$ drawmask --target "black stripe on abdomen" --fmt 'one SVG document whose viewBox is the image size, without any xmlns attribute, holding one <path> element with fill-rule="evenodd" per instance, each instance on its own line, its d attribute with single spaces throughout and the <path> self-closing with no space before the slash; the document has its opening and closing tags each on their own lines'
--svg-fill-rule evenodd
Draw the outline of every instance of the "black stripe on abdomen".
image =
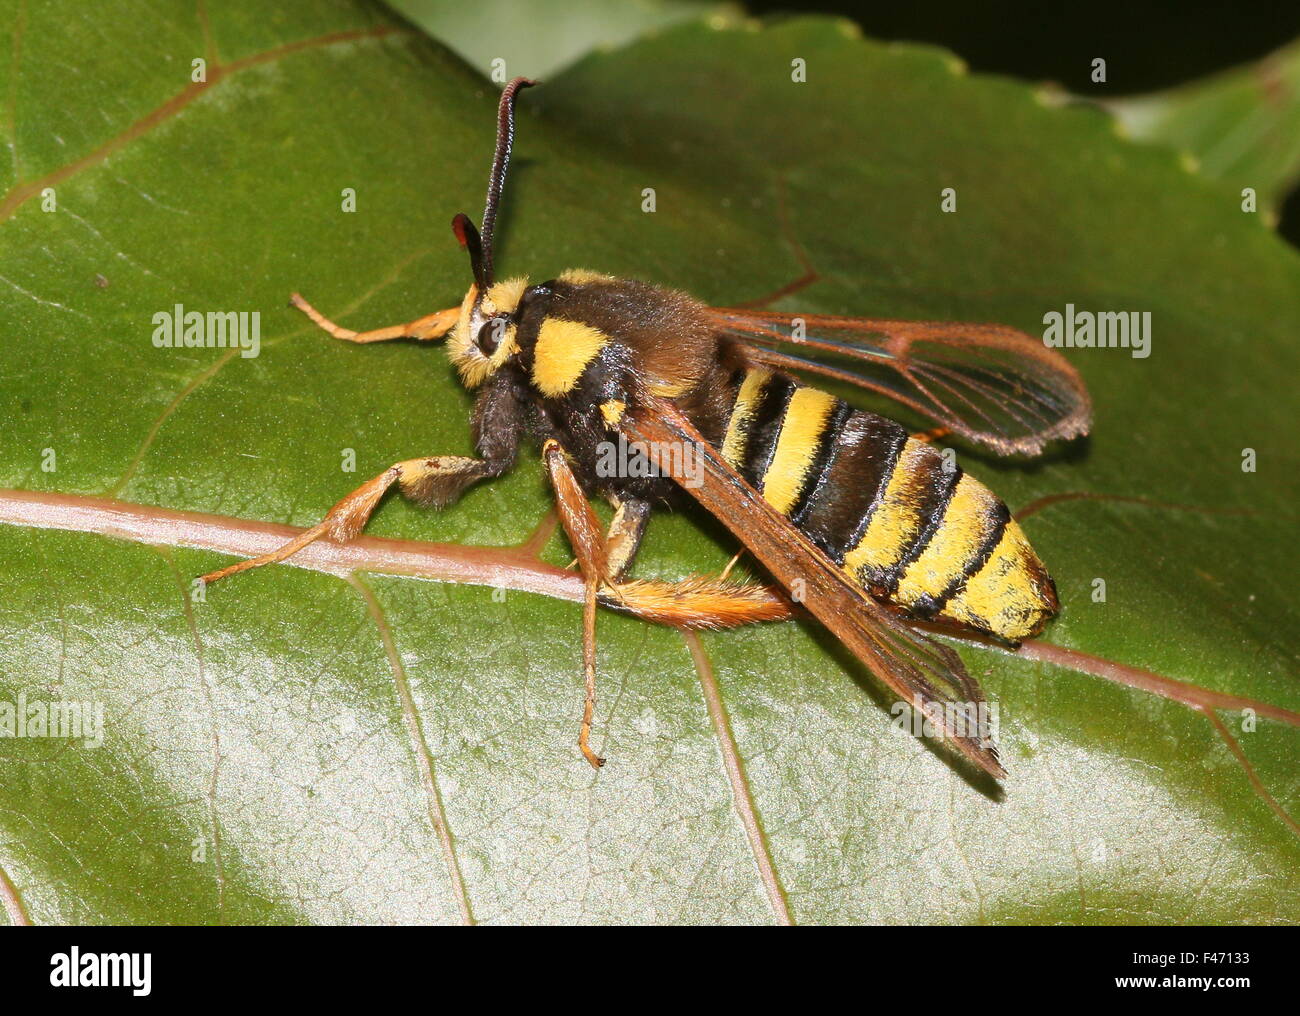
<svg viewBox="0 0 1300 1016">
<path fill-rule="evenodd" d="M 895 564 L 882 576 L 885 587 L 891 595 L 896 591 L 900 577 L 913 562 L 924 552 L 942 523 L 949 504 L 964 471 L 954 464 L 950 465 L 942 454 L 937 453 L 933 456 L 922 459 L 918 465 L 915 487 L 920 527 L 907 549 Z"/>
<path fill-rule="evenodd" d="M 843 564 L 846 553 L 856 545 L 869 520 L 870 514 L 890 480 L 908 437 L 906 429 L 897 423 L 868 412 L 852 410 L 843 421 L 816 483 L 811 486 L 795 516 L 798 527 L 837 564 Z"/>
<path fill-rule="evenodd" d="M 747 438 L 738 471 L 756 490 L 763 491 L 763 480 L 771 463 L 788 406 L 796 386 L 792 379 L 780 374 L 773 374 L 767 380 L 753 408 L 747 427 Z"/>
<path fill-rule="evenodd" d="M 931 617 L 941 611 L 954 596 L 964 589 L 969 579 L 981 571 L 1001 541 L 1010 519 L 1010 512 L 1006 505 L 999 500 L 992 509 L 985 536 L 974 554 L 953 577 L 947 587 L 935 598 L 922 601 L 916 605 L 917 611 Z"/>
<path fill-rule="evenodd" d="M 801 493 L 790 513 L 791 521 L 801 528 L 819 491 L 823 489 L 828 481 L 844 427 L 854 410 L 848 403 L 838 400 L 820 436 L 817 452 L 809 466 Z"/>
</svg>

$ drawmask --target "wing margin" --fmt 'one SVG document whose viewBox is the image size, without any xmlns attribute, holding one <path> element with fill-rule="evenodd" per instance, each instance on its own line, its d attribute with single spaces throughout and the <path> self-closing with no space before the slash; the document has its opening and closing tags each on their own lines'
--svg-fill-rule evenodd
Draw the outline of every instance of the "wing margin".
<svg viewBox="0 0 1300 1016">
<path fill-rule="evenodd" d="M 846 382 L 887 397 L 982 446 L 1002 455 L 1040 453 L 1049 441 L 1086 435 L 1091 423 L 1091 400 L 1080 374 L 1060 353 L 1021 331 L 1003 325 L 950 322 L 925 322 L 746 310 L 735 308 L 709 308 L 710 317 L 721 335 L 743 346 L 749 360 L 780 370 L 810 373 Z"/>
</svg>

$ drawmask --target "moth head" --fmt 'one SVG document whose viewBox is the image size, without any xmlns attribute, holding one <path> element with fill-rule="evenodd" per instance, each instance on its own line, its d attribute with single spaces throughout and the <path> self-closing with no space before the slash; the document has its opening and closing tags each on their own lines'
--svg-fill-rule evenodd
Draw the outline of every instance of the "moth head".
<svg viewBox="0 0 1300 1016">
<path fill-rule="evenodd" d="M 501 281 L 481 290 L 477 282 L 471 286 L 462 303 L 458 320 L 451 333 L 448 352 L 466 387 L 477 388 L 519 351 L 517 340 L 518 314 L 523 296 L 528 287 L 528 279 L 520 277 Z"/>
<path fill-rule="evenodd" d="M 525 279 L 512 279 L 497 283 L 494 276 L 493 247 L 494 230 L 501 193 L 509 164 L 514 132 L 514 108 L 517 92 L 536 83 L 521 76 L 511 81 L 503 91 L 498 109 L 496 146 L 489 181 L 481 234 L 467 215 L 459 213 L 452 220 L 453 233 L 469 257 L 474 280 L 462 304 L 459 317 L 451 337 L 449 353 L 465 384 L 472 388 L 482 383 L 516 352 L 517 311 L 527 285 Z"/>
</svg>

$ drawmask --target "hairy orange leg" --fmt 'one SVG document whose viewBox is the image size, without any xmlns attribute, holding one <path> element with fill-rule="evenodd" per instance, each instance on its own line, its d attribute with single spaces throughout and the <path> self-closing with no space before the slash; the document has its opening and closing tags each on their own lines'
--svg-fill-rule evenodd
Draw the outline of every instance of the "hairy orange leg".
<svg viewBox="0 0 1300 1016">
<path fill-rule="evenodd" d="M 458 456 L 443 456 L 406 460 L 394 464 L 347 495 L 334 505 L 322 521 L 274 551 L 204 575 L 200 581 L 207 584 L 243 571 L 284 560 L 323 536 L 338 542 L 347 542 L 361 531 L 381 498 L 394 483 L 399 483 L 406 493 L 426 490 L 440 479 L 452 478 L 479 471 L 483 468 L 482 460 Z"/>
<path fill-rule="evenodd" d="M 597 603 L 653 622 L 680 628 L 727 628 L 764 621 L 784 620 L 792 616 L 793 606 L 780 590 L 755 584 L 737 585 L 699 577 L 674 583 L 642 580 L 620 581 L 615 563 L 621 555 L 621 548 L 612 547 L 612 538 L 624 528 L 616 523 L 609 538 L 601 534 L 600 523 L 557 441 L 548 440 L 542 452 L 555 493 L 558 512 L 584 579 L 583 651 L 585 678 L 585 700 L 578 745 L 589 764 L 598 769 L 605 761 L 590 748 L 589 740 L 595 707 L 596 657 L 595 627 Z"/>
<path fill-rule="evenodd" d="M 578 742 L 583 755 L 594 768 L 600 768 L 606 761 L 592 750 L 589 743 L 596 698 L 596 663 L 595 622 L 598 590 L 606 578 L 608 564 L 605 541 L 601 534 L 598 519 L 567 462 L 564 451 L 556 440 L 548 440 L 543 448 L 543 456 L 554 490 L 561 520 L 577 559 L 584 581 L 583 644 L 585 682 L 585 701 Z"/>
<path fill-rule="evenodd" d="M 420 318 L 408 323 L 360 332 L 339 326 L 325 317 L 296 292 L 290 298 L 292 303 L 301 310 L 316 324 L 336 339 L 358 343 L 369 343 L 404 338 L 423 340 L 435 340 L 444 337 L 455 325 L 459 315 L 459 308 L 450 308 Z"/>
</svg>

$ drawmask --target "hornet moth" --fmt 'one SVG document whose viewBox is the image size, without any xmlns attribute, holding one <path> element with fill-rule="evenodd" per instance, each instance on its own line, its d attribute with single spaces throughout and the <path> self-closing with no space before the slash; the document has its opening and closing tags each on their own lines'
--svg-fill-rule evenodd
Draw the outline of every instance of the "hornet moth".
<svg viewBox="0 0 1300 1016">
<path fill-rule="evenodd" d="M 1091 416 L 1086 386 L 1067 361 L 1023 332 L 999 325 L 880 320 L 708 307 L 681 292 L 585 270 L 571 270 L 543 283 L 494 276 L 494 228 L 513 143 L 515 96 L 534 82 L 518 77 L 502 93 L 481 235 L 465 213 L 453 218 L 453 233 L 468 254 L 474 279 L 460 305 L 402 325 L 357 333 L 332 323 L 295 293 L 292 302 L 333 337 L 352 342 L 447 339 L 449 357 L 466 387 L 477 392 L 471 423 L 477 457 L 435 456 L 399 461 L 339 501 L 319 523 L 276 551 L 205 575 L 206 582 L 286 558 L 320 537 L 346 542 L 360 531 L 383 495 L 394 485 L 419 504 L 446 507 L 473 483 L 511 470 L 525 436 L 539 442 L 563 524 L 584 580 L 583 648 L 586 694 L 578 742 L 592 766 L 604 764 L 589 745 L 596 681 L 595 619 L 598 605 L 678 627 L 723 628 L 793 616 L 797 605 L 822 623 L 890 689 L 929 718 L 948 741 L 989 775 L 1005 776 L 986 725 L 956 722 L 984 704 L 983 693 L 953 650 L 929 638 L 911 622 L 928 619 L 1013 644 L 1040 631 L 1059 608 L 1055 585 L 1001 499 L 900 424 L 860 409 L 799 379 L 819 375 L 875 392 L 996 454 L 1037 454 L 1048 441 L 1086 434 Z M 652 510 L 681 488 L 724 524 L 769 572 L 778 586 L 701 577 L 675 583 L 627 577 Z M 703 466 L 689 477 L 673 467 L 635 476 L 605 476 L 595 462 L 610 441 L 641 451 L 688 447 Z M 587 498 L 601 494 L 616 506 L 612 524 L 604 533 Z"/>
</svg>

